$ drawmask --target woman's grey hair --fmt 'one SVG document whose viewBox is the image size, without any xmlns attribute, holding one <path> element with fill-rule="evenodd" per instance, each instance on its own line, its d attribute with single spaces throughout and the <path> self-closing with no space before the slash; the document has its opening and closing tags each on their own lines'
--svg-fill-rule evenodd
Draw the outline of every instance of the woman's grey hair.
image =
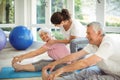
<svg viewBox="0 0 120 80">
<path fill-rule="evenodd" d="M 51 29 L 45 28 L 40 28 L 40 30 L 38 32 L 40 35 L 42 31 L 43 32 L 47 33 L 52 36 L 52 34 Z"/>
<path fill-rule="evenodd" d="M 96 32 L 101 31 L 103 35 L 105 35 L 104 30 L 102 26 L 99 22 L 92 22 L 88 24 L 87 27 L 88 27 L 92 26 L 95 32 L 98 33 Z"/>
</svg>

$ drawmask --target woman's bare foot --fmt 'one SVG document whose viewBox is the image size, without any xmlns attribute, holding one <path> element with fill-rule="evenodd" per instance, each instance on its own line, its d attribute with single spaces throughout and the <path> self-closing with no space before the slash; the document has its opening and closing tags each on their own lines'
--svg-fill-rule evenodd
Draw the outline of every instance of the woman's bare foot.
<svg viewBox="0 0 120 80">
<path fill-rule="evenodd" d="M 19 63 L 15 63 L 11 66 L 13 66 L 15 70 L 15 71 L 19 72 L 17 71 L 22 71 L 23 69 L 22 70 L 22 65 L 18 64 Z"/>
</svg>

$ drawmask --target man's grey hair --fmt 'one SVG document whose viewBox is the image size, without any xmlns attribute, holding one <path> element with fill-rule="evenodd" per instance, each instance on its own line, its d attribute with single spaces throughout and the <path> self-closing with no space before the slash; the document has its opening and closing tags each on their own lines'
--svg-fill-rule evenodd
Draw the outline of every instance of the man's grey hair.
<svg viewBox="0 0 120 80">
<path fill-rule="evenodd" d="M 92 22 L 88 24 L 87 27 L 88 27 L 92 26 L 95 32 L 98 33 L 96 32 L 101 31 L 103 35 L 105 35 L 104 30 L 102 26 L 99 22 Z"/>
<path fill-rule="evenodd" d="M 40 28 L 40 30 L 38 32 L 40 35 L 42 31 L 43 32 L 47 33 L 52 36 L 52 34 L 51 29 L 45 28 Z"/>
</svg>

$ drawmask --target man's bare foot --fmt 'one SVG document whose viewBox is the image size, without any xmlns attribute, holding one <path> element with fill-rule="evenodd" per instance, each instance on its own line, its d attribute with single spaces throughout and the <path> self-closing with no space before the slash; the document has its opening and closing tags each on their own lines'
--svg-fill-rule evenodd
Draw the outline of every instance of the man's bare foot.
<svg viewBox="0 0 120 80">
<path fill-rule="evenodd" d="M 47 80 L 48 76 L 48 75 L 47 71 L 42 71 L 42 80 Z"/>
<path fill-rule="evenodd" d="M 22 70 L 22 65 L 18 64 L 19 63 L 15 63 L 11 66 L 13 66 L 15 70 L 15 71 L 19 72 L 17 71 L 22 71 L 23 69 Z"/>
</svg>

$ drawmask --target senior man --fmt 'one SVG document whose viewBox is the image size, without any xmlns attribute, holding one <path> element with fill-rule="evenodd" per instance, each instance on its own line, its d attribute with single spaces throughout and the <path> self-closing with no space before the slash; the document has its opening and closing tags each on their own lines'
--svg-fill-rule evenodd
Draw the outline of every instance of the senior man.
<svg viewBox="0 0 120 80">
<path fill-rule="evenodd" d="M 73 54 L 67 56 L 46 66 L 44 67 L 42 71 L 43 71 L 43 76 L 42 76 L 44 80 L 78 80 L 120 80 L 120 46 L 120 36 L 109 36 L 105 35 L 101 25 L 99 22 L 93 22 L 87 25 L 87 37 L 89 41 L 89 44 L 82 50 Z M 72 63 L 57 70 L 52 72 L 49 75 L 47 72 L 48 69 L 52 70 L 55 66 L 62 63 L 66 63 L 67 62 L 72 62 Z M 63 76 L 59 78 L 57 77 L 66 72 L 70 72 L 79 69 L 83 69 L 79 72 L 81 73 L 75 73 L 71 75 L 65 76 Z M 76 60 L 84 56 L 89 54 L 91 54 L 91 56 L 85 58 L 80 60 Z M 92 69 L 88 67 L 92 66 L 94 66 L 92 65 L 96 65 L 100 68 L 96 69 Z"/>
</svg>

